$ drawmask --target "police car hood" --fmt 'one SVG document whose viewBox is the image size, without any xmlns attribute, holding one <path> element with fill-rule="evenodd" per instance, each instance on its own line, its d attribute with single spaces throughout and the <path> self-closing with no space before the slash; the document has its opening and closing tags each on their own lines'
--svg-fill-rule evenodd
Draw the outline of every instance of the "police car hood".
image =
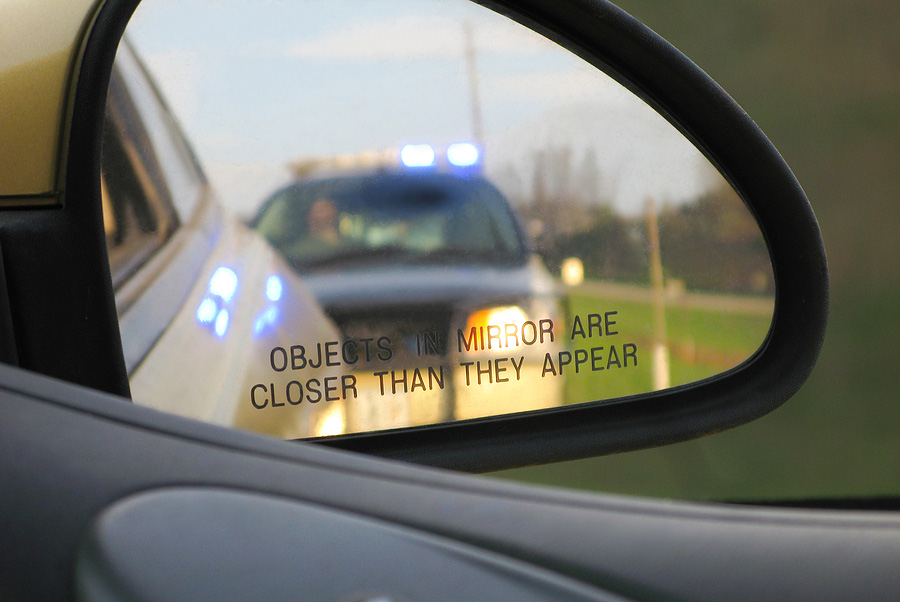
<svg viewBox="0 0 900 602">
<path fill-rule="evenodd" d="M 338 270 L 305 274 L 304 279 L 317 299 L 327 311 L 337 311 L 422 306 L 463 306 L 520 299 L 524 297 L 555 295 L 557 290 L 553 279 L 537 257 L 532 256 L 523 265 L 503 266 L 483 264 L 448 265 L 395 264 L 362 266 Z"/>
</svg>

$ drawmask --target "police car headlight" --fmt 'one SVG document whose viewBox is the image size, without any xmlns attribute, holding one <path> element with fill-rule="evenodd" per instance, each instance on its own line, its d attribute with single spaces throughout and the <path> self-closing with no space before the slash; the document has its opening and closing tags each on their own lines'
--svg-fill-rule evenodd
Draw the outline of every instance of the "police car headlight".
<svg viewBox="0 0 900 602">
<path fill-rule="evenodd" d="M 316 437 L 339 435 L 345 433 L 346 427 L 343 410 L 343 406 L 339 404 L 335 404 L 320 416 L 317 422 L 314 432 Z"/>
</svg>

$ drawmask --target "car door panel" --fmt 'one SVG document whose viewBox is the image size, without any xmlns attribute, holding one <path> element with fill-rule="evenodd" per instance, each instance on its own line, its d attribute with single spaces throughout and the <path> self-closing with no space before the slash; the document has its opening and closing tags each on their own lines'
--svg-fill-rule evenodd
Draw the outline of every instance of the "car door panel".
<svg viewBox="0 0 900 602">
<path fill-rule="evenodd" d="M 0 489 L 19 493 L 2 498 L 2 516 L 18 518 L 5 527 L 4 595 L 43 592 L 37 599 L 57 599 L 66 596 L 73 576 L 75 554 L 96 518 L 114 503 L 137 493 L 196 487 L 228 490 L 250 498 L 275 496 L 290 505 L 309 503 L 353 515 L 360 521 L 384 522 L 436 535 L 541 567 L 600 589 L 637 599 L 748 600 L 768 599 L 823 600 L 856 597 L 888 600 L 900 587 L 900 520 L 890 514 L 769 509 L 645 501 L 535 489 L 356 456 L 307 444 L 289 444 L 170 416 L 33 374 L 16 374 L 19 387 L 3 386 L 3 404 L 6 409 L 0 439 L 7 462 Z M 244 529 L 261 538 L 250 512 L 245 520 L 222 525 L 237 538 Z M 3 367 L 0 376 L 8 384 L 16 369 Z M 296 559 L 283 556 L 283 571 L 290 571 Z M 364 538 L 347 540 L 347 545 L 368 546 Z M 422 573 L 442 570 L 423 561 Z M 158 524 L 161 533 L 175 525 Z M 240 572 L 220 577 L 241 579 Z"/>
<path fill-rule="evenodd" d="M 594 601 L 608 601 L 621 599 L 533 565 L 412 529 L 311 504 L 226 489 L 183 487 L 138 494 L 112 505 L 99 516 L 80 551 L 75 583 L 79 600 L 199 600 L 246 599 L 327 601 L 347 599 L 441 601 L 459 600 L 488 601 L 508 599 Z M 440 567 L 423 578 L 423 567 Z M 223 573 L 240 574 L 240 579 L 223 578 Z M 170 529 L 159 529 L 160 524 L 172 525 Z"/>
</svg>

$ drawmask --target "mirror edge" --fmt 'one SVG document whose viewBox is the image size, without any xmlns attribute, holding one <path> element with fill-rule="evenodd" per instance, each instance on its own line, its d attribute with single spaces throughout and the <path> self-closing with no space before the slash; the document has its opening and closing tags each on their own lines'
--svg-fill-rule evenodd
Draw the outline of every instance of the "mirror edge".
<svg viewBox="0 0 900 602">
<path fill-rule="evenodd" d="M 562 0 L 549 5 L 538 0 L 501 0 L 481 3 L 548 37 L 597 66 L 654 107 L 699 148 L 736 189 L 758 221 L 771 253 L 776 289 L 775 312 L 767 340 L 756 354 L 737 368 L 707 380 L 651 394 L 508 416 L 315 440 L 323 445 L 445 468 L 477 472 L 594 456 L 668 444 L 730 428 L 764 415 L 789 399 L 809 376 L 823 342 L 828 310 L 828 277 L 824 249 L 816 219 L 802 189 L 781 156 L 747 114 L 714 81 L 685 56 L 633 17 L 604 0 Z M 106 0 L 80 59 L 82 68 L 71 110 L 70 161 L 65 188 L 70 198 L 98 199 L 93 211 L 99 215 L 99 140 L 107 82 L 118 43 L 138 0 Z M 113 369 L 109 376 L 121 386 L 119 370 Z M 115 312 L 106 317 L 115 322 Z"/>
</svg>

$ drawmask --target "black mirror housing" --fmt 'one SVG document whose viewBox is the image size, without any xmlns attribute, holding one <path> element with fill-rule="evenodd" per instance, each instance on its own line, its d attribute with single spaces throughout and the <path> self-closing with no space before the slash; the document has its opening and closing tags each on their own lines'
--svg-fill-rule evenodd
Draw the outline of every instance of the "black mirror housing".
<svg viewBox="0 0 900 602">
<path fill-rule="evenodd" d="M 538 0 L 483 1 L 486 6 L 550 38 L 616 79 L 663 115 L 704 153 L 737 191 L 757 221 L 768 246 L 774 273 L 776 294 L 773 321 L 765 342 L 753 356 L 737 367 L 715 377 L 654 393 L 498 417 L 318 439 L 323 445 L 434 466 L 476 472 L 588 457 L 668 444 L 735 427 L 772 411 L 792 396 L 809 376 L 823 342 L 828 310 L 828 271 L 820 231 L 807 197 L 783 159 L 750 117 L 701 69 L 647 27 L 612 4 L 601 0 L 561 0 L 549 3 Z M 70 198 L 97 198 L 100 137 L 103 122 L 106 86 L 119 40 L 137 1 L 108 2 L 100 12 L 87 45 L 72 110 L 75 117 L 69 141 L 70 157 L 65 188 Z M 122 369 L 113 378 L 118 385 L 106 390 L 121 390 Z"/>
</svg>

